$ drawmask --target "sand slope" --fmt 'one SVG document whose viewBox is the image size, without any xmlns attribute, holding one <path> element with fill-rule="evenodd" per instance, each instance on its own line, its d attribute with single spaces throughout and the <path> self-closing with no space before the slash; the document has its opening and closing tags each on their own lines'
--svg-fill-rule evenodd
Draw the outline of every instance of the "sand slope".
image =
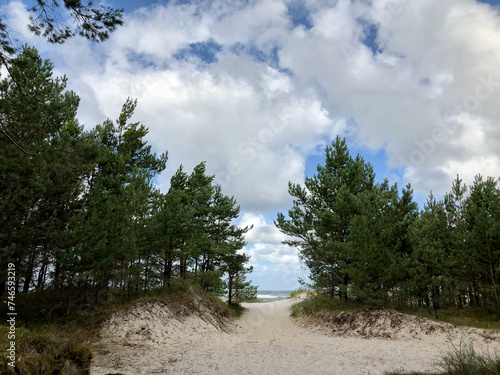
<svg viewBox="0 0 500 375">
<path fill-rule="evenodd" d="M 103 329 L 103 340 L 94 347 L 95 358 L 91 371 L 92 375 L 117 374 L 337 374 L 357 375 L 361 374 L 380 375 L 386 371 L 402 369 L 412 371 L 433 369 L 433 361 L 449 348 L 450 339 L 458 345 L 461 340 L 473 340 L 477 349 L 500 350 L 500 343 L 479 331 L 467 329 L 457 329 L 448 325 L 432 327 L 430 321 L 406 320 L 405 316 L 354 317 L 345 316 L 336 322 L 328 322 L 314 328 L 298 324 L 289 317 L 289 308 L 292 302 L 288 301 L 244 305 L 248 310 L 241 319 L 232 324 L 228 324 L 225 329 L 199 317 L 189 316 L 180 320 L 172 315 L 165 306 L 152 303 L 138 308 L 124 315 L 117 315 Z M 382 332 L 380 336 L 368 334 L 371 328 L 373 332 Z M 419 324 L 423 324 L 424 330 L 418 331 Z"/>
</svg>

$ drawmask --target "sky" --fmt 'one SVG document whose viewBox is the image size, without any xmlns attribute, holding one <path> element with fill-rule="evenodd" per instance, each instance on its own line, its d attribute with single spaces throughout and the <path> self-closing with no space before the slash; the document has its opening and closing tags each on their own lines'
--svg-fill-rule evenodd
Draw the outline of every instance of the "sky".
<svg viewBox="0 0 500 375">
<path fill-rule="evenodd" d="M 261 289 L 297 289 L 299 277 L 307 277 L 307 272 L 300 263 L 297 249 L 281 244 L 285 237 L 273 225 L 277 212 L 287 212 L 293 202 L 287 191 L 288 182 L 302 183 L 324 159 L 324 148 L 338 136 L 345 137 L 352 155 L 359 154 L 374 166 L 378 181 L 388 178 L 402 187 L 411 182 L 416 200 L 421 208 L 430 191 L 439 197 L 448 191 L 457 174 L 469 185 L 477 174 L 498 178 L 500 171 L 500 0 L 376 0 L 294 0 L 128 1 L 108 0 L 109 5 L 125 8 L 124 24 L 103 44 L 94 44 L 76 37 L 61 45 L 51 45 L 27 31 L 29 1 L 0 0 L 1 10 L 18 44 L 27 43 L 36 46 L 43 58 L 53 61 L 56 76 L 68 76 L 68 87 L 80 96 L 79 122 L 89 129 L 108 118 L 116 119 L 127 97 L 137 98 L 138 106 L 133 119 L 149 127 L 148 141 L 157 153 L 168 150 L 169 158 L 167 169 L 156 179 L 160 189 L 167 191 L 171 175 L 182 165 L 188 171 L 203 160 L 225 194 L 234 196 L 241 207 L 240 226 L 253 225 L 253 229 L 247 234 L 245 252 L 250 255 L 254 270 L 249 278 Z"/>
</svg>

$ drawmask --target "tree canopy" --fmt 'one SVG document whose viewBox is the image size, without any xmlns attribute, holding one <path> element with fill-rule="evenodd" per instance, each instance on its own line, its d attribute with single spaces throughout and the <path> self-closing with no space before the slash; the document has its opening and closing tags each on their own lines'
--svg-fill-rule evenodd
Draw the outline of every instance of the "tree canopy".
<svg viewBox="0 0 500 375">
<path fill-rule="evenodd" d="M 318 166 L 316 175 L 306 179 L 304 185 L 289 184 L 289 193 L 295 200 L 287 215 L 278 213 L 275 225 L 289 237 L 285 243 L 299 248 L 301 258 L 310 271 L 311 287 L 334 298 L 359 301 L 386 306 L 393 305 L 428 306 L 432 312 L 444 306 L 484 306 L 499 307 L 500 233 L 500 189 L 498 180 L 477 176 L 472 186 L 467 188 L 459 177 L 453 182 L 451 191 L 440 202 L 431 193 L 421 212 L 413 200 L 411 186 L 407 185 L 400 194 L 396 184 L 390 186 L 388 180 L 376 184 L 373 168 L 358 155 L 354 159 L 349 153 L 345 140 L 338 137 L 325 151 L 325 164 Z"/>
<path fill-rule="evenodd" d="M 114 31 L 118 26 L 123 24 L 123 9 L 115 9 L 109 6 L 102 4 L 96 5 L 93 1 L 71 0 L 55 1 L 33 0 L 28 10 L 30 14 L 30 23 L 27 25 L 28 29 L 36 35 L 40 35 L 46 38 L 50 43 L 63 43 L 68 39 L 76 35 L 78 35 L 95 42 L 101 42 L 105 40 L 109 37 L 109 33 Z M 6 57 L 15 53 L 17 48 L 13 41 L 12 32 L 10 31 L 6 22 L 5 14 L 0 14 L 0 54 L 1 62 L 5 63 Z"/>
<path fill-rule="evenodd" d="M 0 137 L 0 294 L 6 291 L 7 263 L 15 264 L 16 274 L 15 290 L 23 295 L 48 292 L 54 305 L 63 311 L 70 301 L 79 305 L 100 304 L 114 297 L 135 296 L 169 284 L 173 278 L 189 279 L 219 296 L 229 291 L 230 302 L 237 289 L 253 290 L 243 277 L 252 270 L 244 265 L 250 258 L 240 251 L 245 246 L 244 235 L 251 227 L 239 228 L 234 223 L 241 211 L 234 198 L 224 195 L 220 186 L 213 184 L 214 177 L 207 174 L 205 163 L 199 163 L 189 175 L 181 166 L 172 178 L 169 192 L 160 192 L 152 180 L 166 168 L 167 152 L 157 156 L 145 139 L 148 133 L 147 127 L 131 120 L 137 105 L 135 100 L 127 99 L 116 121 L 107 120 L 86 132 L 76 118 L 79 100 L 76 94 L 66 90 L 66 78 L 53 78 L 51 62 L 42 60 L 34 48 L 27 47 L 11 61 L 11 75 L 0 81 L 0 116 L 5 136 Z M 22 82 L 27 91 L 18 90 L 18 82 Z"/>
</svg>

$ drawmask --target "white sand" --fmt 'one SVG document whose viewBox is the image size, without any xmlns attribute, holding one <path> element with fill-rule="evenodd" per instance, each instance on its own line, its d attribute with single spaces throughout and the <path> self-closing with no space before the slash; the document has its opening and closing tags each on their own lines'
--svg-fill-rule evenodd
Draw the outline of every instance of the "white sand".
<svg viewBox="0 0 500 375">
<path fill-rule="evenodd" d="M 500 342 L 487 340 L 475 330 L 455 329 L 448 331 L 438 329 L 415 336 L 412 326 L 405 330 L 398 329 L 398 335 L 393 335 L 397 339 L 362 338 L 342 332 L 342 336 L 332 336 L 330 328 L 307 328 L 299 326 L 289 316 L 290 300 L 267 303 L 244 304 L 248 310 L 228 331 L 192 316 L 179 321 L 162 304 L 148 303 L 130 313 L 118 315 L 107 324 L 103 331 L 103 340 L 96 344 L 91 375 L 118 374 L 271 374 L 325 374 L 352 375 L 365 374 L 375 375 L 390 370 L 422 371 L 434 369 L 434 361 L 449 349 L 450 333 L 457 346 L 461 340 L 473 340 L 476 350 L 500 350 Z"/>
</svg>

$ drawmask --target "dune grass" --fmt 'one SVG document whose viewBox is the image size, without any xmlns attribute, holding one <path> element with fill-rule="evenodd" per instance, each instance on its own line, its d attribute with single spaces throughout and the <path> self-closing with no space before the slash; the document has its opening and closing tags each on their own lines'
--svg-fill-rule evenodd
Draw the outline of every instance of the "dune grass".
<svg viewBox="0 0 500 375">
<path fill-rule="evenodd" d="M 48 325 L 44 325 L 29 329 L 22 327 L 17 328 L 16 333 L 16 366 L 12 367 L 8 365 L 9 360 L 6 353 L 8 345 L 5 340 L 0 340 L 0 373 L 5 374 L 65 374 L 82 375 L 89 374 L 90 365 L 92 357 L 92 353 L 88 346 L 81 342 L 78 334 L 74 335 L 58 326 Z M 0 328 L 0 334 L 2 338 L 7 337 L 7 327 L 2 325 Z"/>
<path fill-rule="evenodd" d="M 395 308 L 400 312 L 418 316 L 437 321 L 449 323 L 458 326 L 462 326 L 496 330 L 500 330 L 500 312 L 490 308 L 478 307 L 459 308 L 453 307 L 444 308 L 438 311 L 437 314 L 431 314 L 427 308 L 423 307 L 419 308 Z"/>
<path fill-rule="evenodd" d="M 340 301 L 337 299 L 332 299 L 327 296 L 321 295 L 309 294 L 308 298 L 292 305 L 291 310 L 291 316 L 295 318 L 303 316 L 311 316 L 323 311 L 327 311 L 334 315 L 344 311 L 354 311 L 361 310 L 367 307 L 356 303 L 348 303 Z"/>
<path fill-rule="evenodd" d="M 391 306 L 387 308 L 406 314 L 418 316 L 440 322 L 449 323 L 453 325 L 495 330 L 500 330 L 500 312 L 484 307 L 473 307 L 463 308 L 449 307 L 438 310 L 438 314 L 430 313 L 428 307 L 417 307 L 413 308 L 398 306 Z M 307 299 L 301 301 L 292 306 L 291 317 L 310 316 L 323 311 L 327 311 L 334 315 L 344 311 L 357 311 L 377 307 L 381 307 L 364 303 L 354 302 L 356 301 L 345 302 L 323 295 L 310 293 Z"/>
<path fill-rule="evenodd" d="M 292 292 L 288 298 L 289 299 L 295 298 L 304 293 L 308 295 L 311 294 L 311 291 L 305 288 L 302 288 L 302 287 L 298 289 L 293 291 Z"/>
<path fill-rule="evenodd" d="M 488 352 L 484 353 L 477 353 L 474 349 L 472 344 L 462 344 L 458 347 L 452 347 L 451 351 L 445 354 L 437 364 L 437 372 L 427 373 L 429 372 L 387 372 L 386 375 L 471 375 L 500 375 L 500 356 L 497 352 L 493 354 Z"/>
<path fill-rule="evenodd" d="M 18 322 L 16 329 L 16 370 L 8 365 L 7 351 L 9 344 L 7 336 L 9 326 L 0 323 L 0 374 L 60 374 L 83 375 L 89 374 L 92 355 L 90 344 L 96 337 L 102 323 L 118 310 L 132 309 L 137 303 L 153 301 L 164 303 L 176 314 L 185 316 L 204 310 L 209 311 L 213 318 L 220 322 L 233 316 L 241 314 L 244 309 L 239 305 L 229 306 L 218 298 L 204 291 L 195 283 L 183 280 L 174 280 L 170 286 L 148 292 L 146 296 L 127 298 L 116 298 L 105 305 L 93 306 L 76 303 L 66 306 L 63 310 L 57 307 L 48 312 L 45 306 L 50 306 L 51 302 L 48 294 L 30 295 L 18 305 L 23 320 Z"/>
<path fill-rule="evenodd" d="M 440 361 L 436 362 L 436 370 L 432 372 L 408 372 L 400 371 L 386 373 L 386 375 L 500 375 L 500 353 L 477 353 L 471 344 L 462 343 L 457 347 L 452 347 L 448 353 L 444 353 Z M 460 309 L 452 307 L 440 310 L 435 314 L 431 314 L 427 308 L 393 308 L 397 311 L 407 314 L 419 316 L 437 321 L 450 323 L 457 326 L 464 326 L 496 330 L 500 330 L 500 313 L 486 308 L 470 308 Z M 291 311 L 291 317 L 310 317 L 322 312 L 327 312 L 334 315 L 347 311 L 358 311 L 374 307 L 369 305 L 353 302 L 346 303 L 336 299 L 332 299 L 327 296 L 309 294 L 308 298 L 293 305 Z"/>
</svg>

